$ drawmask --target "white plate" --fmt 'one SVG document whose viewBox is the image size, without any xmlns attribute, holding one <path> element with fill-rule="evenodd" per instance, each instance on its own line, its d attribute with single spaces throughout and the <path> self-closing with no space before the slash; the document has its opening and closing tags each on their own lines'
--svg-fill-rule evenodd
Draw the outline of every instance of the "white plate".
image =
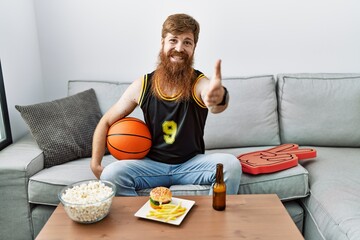
<svg viewBox="0 0 360 240">
<path fill-rule="evenodd" d="M 179 225 L 183 220 L 192 207 L 195 203 L 195 201 L 183 199 L 172 197 L 172 199 L 171 203 L 176 205 L 181 202 L 181 206 L 186 208 L 186 209 L 185 213 L 174 220 L 170 220 L 166 222 L 165 219 L 158 219 L 154 217 L 147 217 L 148 213 L 149 215 L 150 210 L 153 210 L 150 205 L 150 200 L 145 203 L 134 215 L 134 216 L 151 220 L 158 221 L 170 224 Z"/>
</svg>

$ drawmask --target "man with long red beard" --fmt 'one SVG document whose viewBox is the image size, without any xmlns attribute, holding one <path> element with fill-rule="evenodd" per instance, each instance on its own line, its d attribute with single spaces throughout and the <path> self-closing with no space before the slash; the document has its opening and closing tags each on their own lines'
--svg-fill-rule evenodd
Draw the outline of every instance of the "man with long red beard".
<svg viewBox="0 0 360 240">
<path fill-rule="evenodd" d="M 198 22 L 190 16 L 185 14 L 175 14 L 169 16 L 163 24 L 162 33 L 162 48 L 159 55 L 159 62 L 155 71 L 145 75 L 132 83 L 117 102 L 105 113 L 94 132 L 91 168 L 96 177 L 113 182 L 117 187 L 116 195 L 131 196 L 137 196 L 137 190 L 162 186 L 169 187 L 173 185 L 212 185 L 215 181 L 216 163 L 223 163 L 224 179 L 227 186 L 227 194 L 237 194 L 239 189 L 241 174 L 241 164 L 235 156 L 222 153 L 204 154 L 205 150 L 203 135 L 208 111 L 212 113 L 220 113 L 227 108 L 229 96 L 226 88 L 221 85 L 221 63 L 219 59 L 216 63 L 213 77 L 209 79 L 199 71 L 193 68 L 193 57 L 198 38 L 200 28 Z M 152 138 L 152 146 L 145 159 L 135 160 L 117 161 L 110 164 L 104 168 L 101 164 L 102 158 L 105 152 L 106 134 L 109 127 L 116 121 L 129 115 L 138 105 L 142 109 L 145 121 L 150 130 Z"/>
</svg>

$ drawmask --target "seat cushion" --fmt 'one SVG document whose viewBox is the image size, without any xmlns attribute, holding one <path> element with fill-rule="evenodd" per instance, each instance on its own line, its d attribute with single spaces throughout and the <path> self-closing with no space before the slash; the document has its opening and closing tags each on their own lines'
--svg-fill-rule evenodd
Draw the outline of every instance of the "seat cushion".
<svg viewBox="0 0 360 240">
<path fill-rule="evenodd" d="M 311 191 L 310 196 L 302 201 L 305 208 L 312 221 L 318 225 L 311 228 L 318 229 L 325 239 L 352 239 L 350 240 L 360 239 L 360 176 L 359 172 L 360 166 L 360 148 L 342 148 L 316 147 L 318 155 L 316 159 L 302 162 L 302 165 L 308 170 L 310 178 L 309 181 Z"/>
<path fill-rule="evenodd" d="M 30 203 L 56 206 L 59 203 L 58 194 L 61 190 L 64 187 L 75 182 L 92 179 L 96 179 L 90 168 L 90 158 L 84 158 L 69 162 L 49 168 L 43 170 L 30 177 L 29 181 L 28 190 L 28 197 Z M 102 163 L 104 167 L 105 166 L 116 160 L 110 155 L 106 155 L 103 159 Z"/>
<path fill-rule="evenodd" d="M 84 158 L 42 170 L 30 178 L 28 189 L 29 202 L 37 204 L 52 205 L 57 205 L 59 202 L 57 194 L 66 185 L 79 181 L 90 179 L 96 179 L 90 169 L 90 158 Z M 308 173 L 302 166 L 298 166 L 282 171 L 276 173 L 259 175 L 256 176 L 247 174 L 242 175 L 239 193 L 244 194 L 257 194 L 276 193 L 282 201 L 284 201 L 306 197 L 309 191 L 308 186 Z M 172 186 L 169 188 L 173 191 L 174 195 L 208 195 L 211 185 L 196 186 L 198 185 L 185 185 L 183 186 Z M 242 149 L 233 149 L 223 150 L 221 151 L 235 154 L 258 150 L 261 148 L 246 148 Z M 110 155 L 106 155 L 102 162 L 105 166 L 116 160 Z M 150 189 L 145 189 L 138 191 L 138 195 L 149 195 Z M 267 149 L 267 147 L 261 149 Z"/>
<path fill-rule="evenodd" d="M 295 201 L 289 201 L 283 202 L 284 205 L 289 214 L 298 228 L 300 232 L 303 232 L 304 218 L 304 211 L 300 204 L 299 204 L 297 200 L 293 200 Z"/>
<path fill-rule="evenodd" d="M 279 198 L 283 201 L 287 201 L 306 197 L 309 193 L 309 188 L 308 181 L 309 175 L 307 170 L 299 164 L 297 166 L 284 170 L 277 172 L 266 174 L 253 175 L 245 173 L 242 174 L 240 187 L 238 192 L 241 194 L 262 194 L 273 193 L 277 194 Z M 216 152 L 220 152 L 229 153 L 238 156 L 238 155 L 250 152 L 268 149 L 274 146 L 269 146 L 265 147 L 258 147 L 240 148 L 226 149 L 208 150 L 209 153 Z"/>
</svg>

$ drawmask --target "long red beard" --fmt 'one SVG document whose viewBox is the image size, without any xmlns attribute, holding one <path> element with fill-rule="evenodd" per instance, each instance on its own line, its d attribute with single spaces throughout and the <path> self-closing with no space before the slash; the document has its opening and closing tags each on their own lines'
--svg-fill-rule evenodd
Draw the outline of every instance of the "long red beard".
<svg viewBox="0 0 360 240">
<path fill-rule="evenodd" d="M 192 95 L 192 90 L 194 78 L 193 61 L 193 57 L 189 57 L 187 54 L 179 52 L 173 50 L 167 56 L 162 49 L 159 54 L 159 59 L 160 61 L 154 74 L 153 77 L 152 91 L 155 96 L 161 98 L 159 91 L 163 94 L 169 97 L 167 93 L 173 93 L 170 95 L 177 95 L 176 101 L 185 101 L 190 99 Z M 183 57 L 184 61 L 180 63 L 171 62 L 170 57 L 173 56 L 178 56 Z"/>
</svg>

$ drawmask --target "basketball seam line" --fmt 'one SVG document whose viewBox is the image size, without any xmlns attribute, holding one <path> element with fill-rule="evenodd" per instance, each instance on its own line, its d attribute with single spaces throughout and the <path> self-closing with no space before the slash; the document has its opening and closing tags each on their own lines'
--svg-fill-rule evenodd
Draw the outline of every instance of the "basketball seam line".
<svg viewBox="0 0 360 240">
<path fill-rule="evenodd" d="M 107 137 L 112 136 L 131 136 L 143 138 L 147 139 L 151 141 L 151 138 L 149 138 L 145 136 L 134 134 L 118 133 L 113 133 L 115 134 L 111 134 L 107 135 Z"/>
<path fill-rule="evenodd" d="M 145 152 L 149 150 L 150 148 L 147 149 L 142 151 L 136 152 L 130 152 L 119 149 L 115 147 L 111 144 L 109 143 L 110 146 L 115 149 L 121 152 L 131 154 L 137 154 Z"/>
</svg>

